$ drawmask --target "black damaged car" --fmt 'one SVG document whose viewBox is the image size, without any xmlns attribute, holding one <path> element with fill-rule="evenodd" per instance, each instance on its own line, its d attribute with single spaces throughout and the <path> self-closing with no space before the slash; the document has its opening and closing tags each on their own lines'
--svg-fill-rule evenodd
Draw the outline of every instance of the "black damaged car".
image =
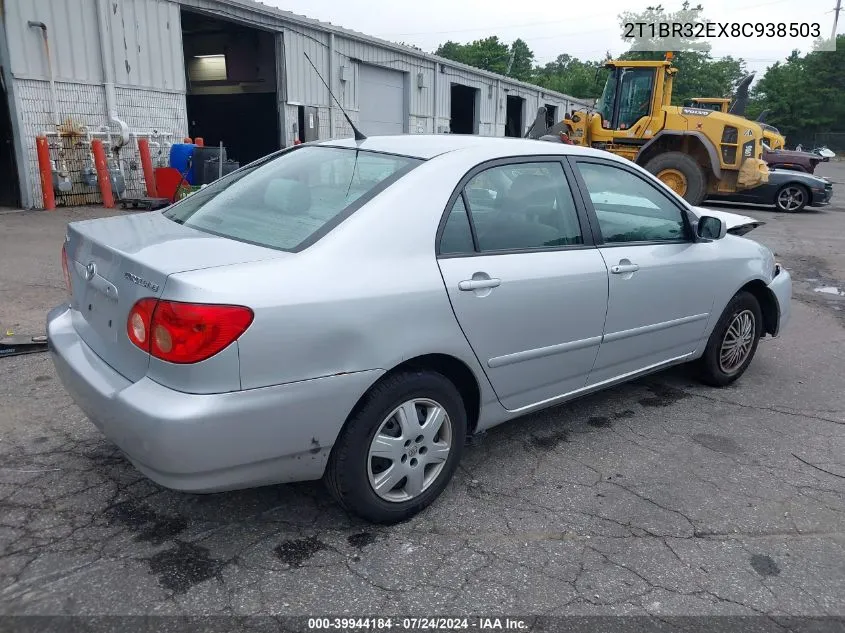
<svg viewBox="0 0 845 633">
<path fill-rule="evenodd" d="M 716 201 L 724 201 L 765 205 L 774 205 L 778 210 L 786 212 L 799 212 L 807 206 L 822 206 L 828 204 L 832 196 L 832 183 L 827 179 L 794 170 L 776 169 L 770 171 L 768 183 L 749 189 L 731 193 L 709 194 L 706 199 Z"/>
</svg>

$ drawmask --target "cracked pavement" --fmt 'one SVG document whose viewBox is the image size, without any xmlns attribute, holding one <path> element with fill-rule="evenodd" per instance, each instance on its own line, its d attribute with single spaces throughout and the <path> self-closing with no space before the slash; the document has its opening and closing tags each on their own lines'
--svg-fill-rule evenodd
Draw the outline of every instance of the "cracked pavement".
<svg viewBox="0 0 845 633">
<path fill-rule="evenodd" d="M 845 285 L 845 165 L 824 165 L 840 183 L 835 206 L 788 216 L 758 208 L 738 210 L 768 222 L 750 235 L 771 247 L 796 278 L 793 320 L 781 339 L 762 341 L 752 367 L 735 386 L 719 390 L 701 386 L 687 368 L 675 369 L 506 424 L 472 440 L 452 484 L 434 505 L 407 523 L 391 527 L 373 527 L 343 513 L 317 482 L 208 495 L 181 494 L 158 487 L 137 472 L 85 417 L 64 392 L 46 354 L 0 359 L 0 614 L 141 615 L 436 615 L 509 613 L 539 615 L 741 615 L 802 616 L 845 615 L 845 311 L 845 298 L 816 294 L 816 285 Z M 63 294 L 58 251 L 65 221 L 94 213 L 82 210 L 42 214 L 0 214 L 0 326 L 32 330 Z"/>
</svg>

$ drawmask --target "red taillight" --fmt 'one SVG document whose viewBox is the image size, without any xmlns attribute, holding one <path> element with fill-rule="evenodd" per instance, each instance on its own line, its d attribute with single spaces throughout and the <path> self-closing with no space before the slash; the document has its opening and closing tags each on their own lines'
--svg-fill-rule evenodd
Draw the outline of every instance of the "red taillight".
<svg viewBox="0 0 845 633">
<path fill-rule="evenodd" d="M 63 273 L 64 278 L 67 290 L 69 295 L 72 295 L 72 282 L 70 274 L 69 269 L 68 257 L 66 247 L 66 243 L 64 243 L 61 250 L 61 261 Z"/>
<path fill-rule="evenodd" d="M 155 357 L 172 363 L 183 364 L 195 363 L 207 359 L 221 351 L 242 335 L 252 322 L 254 316 L 251 309 L 241 306 L 183 303 L 146 298 L 138 301 L 130 312 L 127 322 L 127 334 L 134 344 Z"/>
<path fill-rule="evenodd" d="M 135 303 L 129 315 L 127 321 L 127 334 L 129 338 L 135 345 L 148 352 L 150 351 L 150 337 L 152 317 L 158 301 L 154 298 L 144 298 Z"/>
</svg>

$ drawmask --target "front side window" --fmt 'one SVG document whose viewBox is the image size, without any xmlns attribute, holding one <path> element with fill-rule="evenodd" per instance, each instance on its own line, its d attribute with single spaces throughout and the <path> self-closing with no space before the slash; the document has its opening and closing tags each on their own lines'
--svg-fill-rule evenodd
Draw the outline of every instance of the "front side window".
<svg viewBox="0 0 845 633">
<path fill-rule="evenodd" d="M 578 162 L 578 168 L 583 178 L 596 214 L 601 232 L 605 243 L 649 242 L 658 241 L 679 241 L 689 238 L 681 210 L 664 194 L 643 179 L 622 168 L 605 164 Z"/>
<path fill-rule="evenodd" d="M 583 239 L 572 195 L 560 162 L 539 162 L 497 166 L 484 171 L 473 177 L 465 189 L 479 247 L 482 252 L 522 249 L 547 248 L 583 244 Z"/>
<path fill-rule="evenodd" d="M 601 96 L 595 107 L 602 118 L 602 128 L 609 129 L 612 125 L 614 114 L 617 78 L 622 69 L 614 68 L 607 79 Z"/>
<path fill-rule="evenodd" d="M 421 162 L 417 159 L 352 149 L 314 146 L 297 149 L 247 167 L 228 176 L 197 192 L 164 212 L 165 216 L 176 222 L 205 232 L 276 249 L 290 251 L 295 250 L 335 219 L 377 193 Z"/>
</svg>

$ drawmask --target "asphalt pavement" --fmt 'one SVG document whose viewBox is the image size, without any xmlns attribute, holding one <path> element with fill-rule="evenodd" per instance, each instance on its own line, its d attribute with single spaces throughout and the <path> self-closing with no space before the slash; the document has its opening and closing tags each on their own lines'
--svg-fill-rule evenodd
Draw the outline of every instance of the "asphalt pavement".
<svg viewBox="0 0 845 633">
<path fill-rule="evenodd" d="M 165 490 L 142 477 L 96 429 L 64 393 L 46 354 L 0 359 L 0 614 L 56 615 L 456 615 L 460 614 L 721 616 L 845 616 L 845 295 L 845 191 L 845 162 L 819 169 L 838 183 L 833 205 L 790 216 L 755 207 L 738 210 L 767 222 L 749 235 L 771 247 L 796 280 L 793 320 L 780 338 L 762 341 L 753 365 L 738 383 L 724 390 L 702 386 L 687 368 L 679 368 L 508 423 L 473 440 L 451 485 L 432 507 L 403 525 L 375 528 L 341 512 L 318 482 L 208 495 L 190 495 Z M 0 214 L 0 327 L 22 332 L 42 330 L 45 311 L 62 300 L 64 291 L 58 254 L 66 221 L 103 214 L 101 209 Z"/>
</svg>

